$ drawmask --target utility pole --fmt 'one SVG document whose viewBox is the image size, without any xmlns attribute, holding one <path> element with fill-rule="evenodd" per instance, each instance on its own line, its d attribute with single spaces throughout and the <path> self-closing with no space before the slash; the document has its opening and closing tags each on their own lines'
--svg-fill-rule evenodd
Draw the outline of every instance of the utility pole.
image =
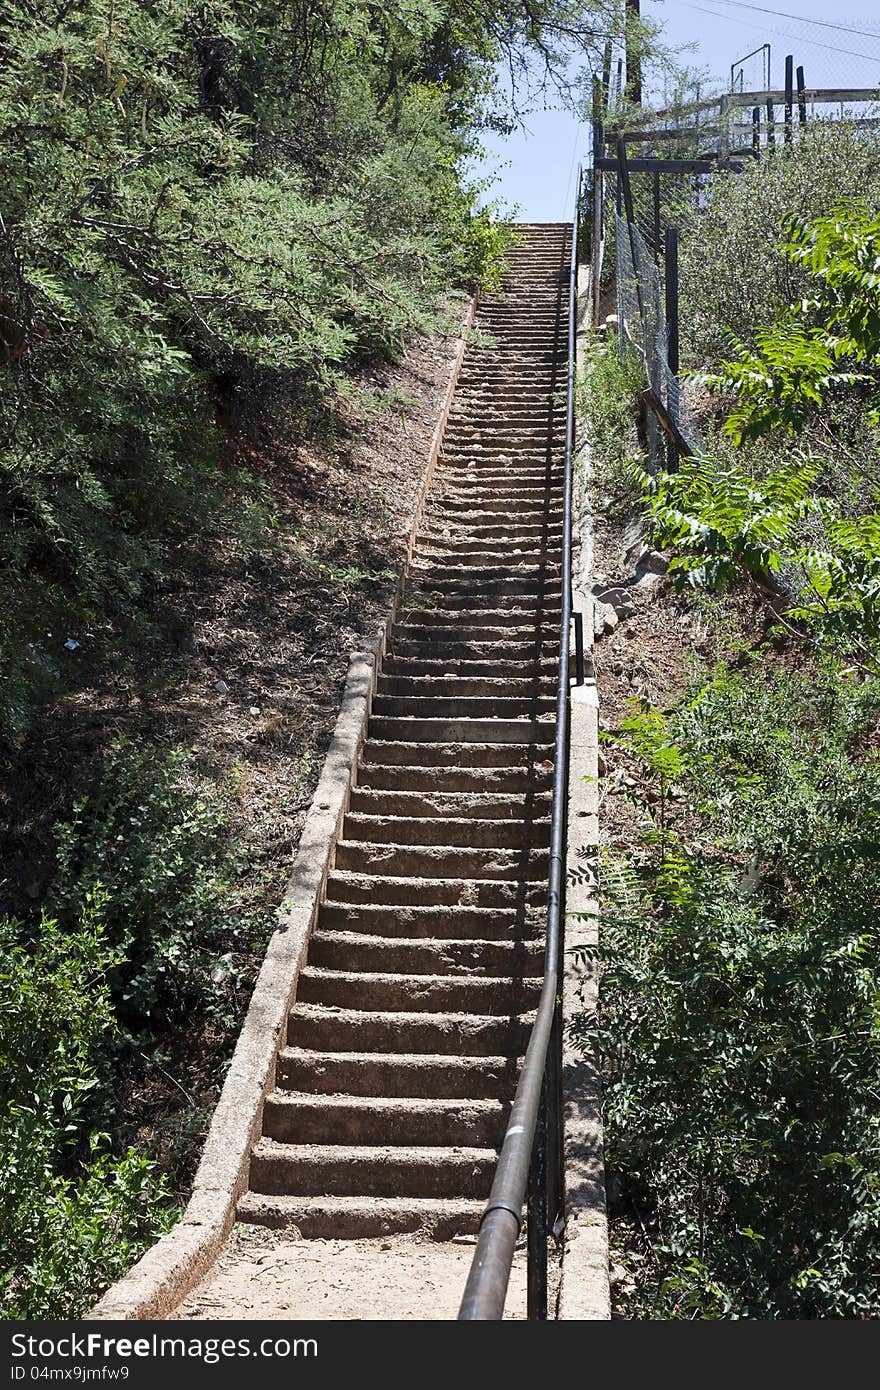
<svg viewBox="0 0 880 1390">
<path fill-rule="evenodd" d="M 638 106 L 642 106 L 641 26 L 640 15 L 640 0 L 626 0 L 626 95 L 629 101 Z"/>
</svg>

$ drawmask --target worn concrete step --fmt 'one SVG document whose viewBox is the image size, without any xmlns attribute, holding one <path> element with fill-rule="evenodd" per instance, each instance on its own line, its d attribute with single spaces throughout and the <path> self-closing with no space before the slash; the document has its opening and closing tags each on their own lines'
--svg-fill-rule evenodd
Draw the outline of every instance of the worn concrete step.
<svg viewBox="0 0 880 1390">
<path fill-rule="evenodd" d="M 475 459 L 487 448 L 497 448 L 501 443 L 511 448 L 532 445 L 543 452 L 545 458 L 551 457 L 555 446 L 563 447 L 565 421 L 558 421 L 554 428 L 548 429 L 547 425 L 525 425 L 505 428 L 497 427 L 477 431 L 471 426 L 463 424 L 448 427 L 446 438 L 452 446 L 457 443 L 468 450 Z"/>
<path fill-rule="evenodd" d="M 546 514 L 535 510 L 485 510 L 465 512 L 460 509 L 446 508 L 439 503 L 431 505 L 425 515 L 426 530 L 432 535 L 452 534 L 458 537 L 473 539 L 490 535 L 505 535 L 512 546 L 535 534 L 547 534 L 548 539 L 561 540 L 561 520 L 555 510 Z"/>
<path fill-rule="evenodd" d="M 517 431 L 521 428 L 546 431 L 565 424 L 566 416 L 565 408 L 559 408 L 553 394 L 537 398 L 530 396 L 524 400 L 504 399 L 497 396 L 481 399 L 471 396 L 460 400 L 458 408 L 450 412 L 447 423 L 447 430 L 454 425 L 454 433 L 460 435 L 471 430 L 475 438 L 484 438 L 497 429 Z"/>
<path fill-rule="evenodd" d="M 500 629 L 486 630 L 476 638 L 455 636 L 448 630 L 424 628 L 392 633 L 391 653 L 396 657 L 408 657 L 439 661 L 448 665 L 448 659 L 491 661 L 498 663 L 496 669 L 503 669 L 502 663 L 533 659 L 535 661 L 552 660 L 558 651 L 559 641 L 558 632 L 546 631 L 539 626 L 528 633 L 515 629 Z"/>
<path fill-rule="evenodd" d="M 418 1146 L 413 1148 L 390 1145 L 287 1145 L 263 1138 L 254 1148 L 250 1165 L 250 1187 L 253 1192 L 271 1194 L 291 1193 L 300 1196 L 375 1196 L 427 1198 L 457 1196 L 484 1198 L 489 1192 L 497 1158 L 495 1149 Z"/>
<path fill-rule="evenodd" d="M 335 1052 L 286 1047 L 279 1054 L 276 1079 L 278 1087 L 318 1094 L 454 1099 L 459 1098 L 510 1100 L 514 1094 L 521 1060 L 503 1056 L 465 1057 L 437 1054 Z"/>
<path fill-rule="evenodd" d="M 467 768 L 511 768 L 534 769 L 539 775 L 552 767 L 553 748 L 526 742 L 500 741 L 493 743 L 464 741 L 450 742 L 412 742 L 405 739 L 381 740 L 374 731 L 362 750 L 361 765 L 366 768 L 373 764 L 411 768 L 420 766 L 444 769 Z"/>
<path fill-rule="evenodd" d="M 476 1234 L 485 1202 L 480 1199 L 457 1198 L 328 1196 L 297 1196 L 248 1192 L 238 1201 L 237 1220 L 274 1229 L 293 1229 L 304 1239 L 360 1240 L 416 1233 L 436 1241 L 451 1241 L 456 1237 Z"/>
<path fill-rule="evenodd" d="M 495 384 L 507 387 L 514 386 L 546 396 L 561 389 L 567 374 L 567 363 L 563 360 L 538 363 L 525 362 L 520 359 L 503 361 L 476 358 L 469 364 L 466 358 L 459 379 L 458 389 L 462 391 L 491 388 Z"/>
<path fill-rule="evenodd" d="M 518 596 L 524 599 L 517 607 L 480 607 L 476 598 L 468 614 L 468 622 L 463 625 L 461 611 L 457 608 L 446 609 L 443 599 L 438 599 L 435 606 L 417 608 L 399 607 L 394 620 L 394 628 L 449 628 L 456 632 L 484 631 L 500 628 L 519 628 L 530 629 L 541 623 L 551 623 L 561 610 L 560 604 L 551 597 L 545 599 L 538 596 Z"/>
<path fill-rule="evenodd" d="M 529 694 L 524 697 L 491 696 L 487 698 L 476 696 L 393 695 L 377 694 L 374 698 L 372 708 L 376 717 L 385 716 L 398 719 L 405 718 L 448 720 L 498 719 L 509 720 L 521 718 L 537 719 L 542 715 L 552 715 L 556 708 L 556 697 Z"/>
<path fill-rule="evenodd" d="M 313 1094 L 277 1090 L 266 1097 L 263 1114 L 263 1137 L 283 1143 L 315 1145 L 449 1146 L 500 1147 L 510 1105 L 497 1099 L 455 1099 Z"/>
<path fill-rule="evenodd" d="M 561 500 L 550 500 L 538 493 L 535 501 L 528 496 L 493 497 L 482 495 L 478 507 L 469 499 L 461 499 L 437 493 L 432 498 L 425 515 L 433 519 L 443 517 L 463 517 L 472 526 L 496 522 L 498 517 L 508 517 L 513 524 L 531 521 L 534 525 L 544 517 L 561 525 Z"/>
<path fill-rule="evenodd" d="M 554 422 L 554 434 L 557 426 L 562 425 L 561 443 L 557 446 L 545 436 L 521 442 L 515 450 L 505 448 L 488 428 L 482 432 L 480 438 L 468 437 L 463 430 L 461 438 L 444 437 L 439 462 L 440 470 L 460 471 L 471 468 L 484 469 L 489 473 L 507 470 L 511 478 L 530 477 L 538 470 L 561 471 L 564 463 L 564 434 L 566 419 L 564 415 Z M 486 419 L 486 413 L 480 401 L 475 401 L 474 406 Z"/>
<path fill-rule="evenodd" d="M 417 903 L 426 907 L 445 905 L 498 908 L 518 910 L 526 906 L 537 906 L 546 902 L 547 886 L 543 880 L 531 881 L 519 879 L 476 879 L 464 876 L 457 878 L 415 878 L 390 872 L 378 874 L 357 869 L 347 870 L 337 866 L 328 877 L 327 895 L 334 901 L 352 904 L 384 904 L 392 906 L 410 906 Z"/>
<path fill-rule="evenodd" d="M 531 816 L 527 819 L 462 817 L 456 817 L 451 814 L 436 816 L 419 815 L 411 816 L 374 815 L 350 812 L 345 816 L 343 832 L 346 841 L 364 841 L 375 845 L 386 844 L 427 847 L 452 847 L 468 846 L 481 849 L 498 848 L 519 850 L 530 846 L 536 848 L 549 845 L 550 835 L 549 819 Z"/>
<path fill-rule="evenodd" d="M 423 517 L 419 545 L 431 544 L 435 537 L 471 542 L 492 537 L 502 540 L 513 546 L 539 538 L 560 544 L 562 539 L 562 514 L 544 517 L 531 515 L 523 516 L 517 515 L 505 517 L 496 513 L 487 513 L 474 509 L 470 516 L 459 512 L 432 515 L 428 509 Z"/>
<path fill-rule="evenodd" d="M 518 744 L 553 744 L 555 737 L 555 721 L 546 721 L 524 718 L 452 718 L 402 718 L 378 715 L 371 715 L 368 726 L 368 737 L 386 742 L 459 743 L 497 744 L 506 742 Z"/>
<path fill-rule="evenodd" d="M 421 545 L 466 543 L 471 546 L 484 541 L 489 548 L 503 542 L 512 550 L 518 546 L 533 546 L 536 542 L 554 548 L 557 555 L 562 538 L 562 522 L 551 518 L 544 521 L 520 518 L 513 524 L 500 520 L 497 516 L 467 523 L 460 517 L 450 519 L 424 518 Z"/>
<path fill-rule="evenodd" d="M 469 624 L 417 623 L 408 624 L 397 620 L 392 627 L 389 644 L 393 652 L 406 645 L 421 644 L 444 654 L 457 651 L 464 655 L 464 649 L 474 646 L 494 648 L 500 653 L 516 646 L 529 650 L 541 645 L 551 645 L 556 625 L 551 617 L 545 622 L 538 615 L 529 623 L 509 622 L 505 623 L 495 622 L 490 626 L 474 626 Z"/>
<path fill-rule="evenodd" d="M 564 483 L 562 467 L 554 468 L 552 477 L 548 477 L 537 468 L 532 475 L 524 472 L 506 476 L 493 470 L 487 465 L 479 465 L 472 460 L 461 459 L 455 466 L 446 465 L 435 474 L 438 488 L 445 491 L 456 488 L 462 497 L 478 499 L 483 491 L 494 494 L 505 493 L 533 493 L 539 496 L 550 494 L 561 489 Z"/>
<path fill-rule="evenodd" d="M 390 1052 L 396 1049 L 409 1053 L 465 1056 L 523 1056 L 534 1014 L 506 1015 L 480 1015 L 473 1012 L 430 1012 L 347 1009 L 301 1002 L 289 1014 L 287 1042 L 290 1046 L 338 1052 Z"/>
<path fill-rule="evenodd" d="M 409 675 L 379 675 L 377 682 L 377 693 L 384 696 L 413 697 L 453 697 L 512 698 L 526 700 L 539 696 L 555 696 L 556 686 L 555 669 L 549 668 L 544 676 L 539 673 L 526 677 L 513 677 L 506 679 L 502 677 L 470 676 L 462 674 L 434 675 L 423 671 Z"/>
<path fill-rule="evenodd" d="M 536 938 L 527 942 L 471 939 L 386 937 L 363 933 L 330 931 L 320 920 L 318 929 L 310 940 L 308 960 L 312 966 L 325 969 L 386 974 L 391 973 L 438 975 L 443 973 L 481 975 L 540 975 L 543 970 L 543 941 Z"/>
<path fill-rule="evenodd" d="M 533 660 L 539 662 L 553 660 L 558 651 L 559 639 L 551 637 L 540 629 L 536 629 L 534 635 L 526 640 L 517 634 L 507 636 L 506 640 L 499 637 L 496 630 L 491 636 L 476 640 L 470 639 L 460 640 L 450 637 L 443 639 L 437 636 L 437 630 L 420 629 L 418 635 L 406 635 L 394 634 L 391 652 L 395 658 L 414 658 L 438 661 L 450 670 L 450 661 L 464 662 L 470 660 L 483 665 L 487 662 L 495 664 L 495 670 L 503 669 L 503 663 Z"/>
<path fill-rule="evenodd" d="M 439 579 L 432 573 L 412 571 L 403 598 L 403 610 L 442 607 L 447 611 L 473 611 L 475 606 L 482 604 L 495 609 L 524 608 L 550 606 L 555 610 L 560 608 L 561 582 L 537 573 L 532 577 L 515 578 L 494 576 L 492 571 L 485 571 L 486 577 L 481 579 L 479 569 L 475 569 L 469 591 L 467 581 L 453 578 Z"/>
<path fill-rule="evenodd" d="M 519 511 L 524 515 L 530 515 L 539 510 L 541 514 L 558 510 L 561 517 L 562 499 L 562 484 L 533 484 L 512 480 L 507 483 L 497 482 L 491 487 L 476 480 L 468 479 L 466 475 L 458 478 L 447 476 L 439 478 L 434 495 L 437 504 L 467 512 L 507 509 Z"/>
<path fill-rule="evenodd" d="M 549 815 L 552 797 L 549 791 L 525 796 L 483 791 L 452 792 L 435 789 L 428 791 L 386 791 L 367 789 L 357 785 L 351 793 L 349 813 L 374 817 L 476 819 L 522 820 L 523 816 L 543 818 Z"/>
<path fill-rule="evenodd" d="M 506 659 L 502 665 L 495 661 L 482 657 L 449 655 L 445 657 L 390 655 L 386 655 L 382 663 L 383 679 L 399 676 L 417 679 L 433 677 L 442 678 L 474 678 L 503 679 L 502 672 L 510 674 L 511 680 L 529 682 L 538 678 L 542 680 L 549 678 L 555 682 L 558 663 L 554 656 L 549 653 L 540 661 Z"/>
<path fill-rule="evenodd" d="M 336 847 L 335 865 L 338 870 L 362 874 L 375 874 L 383 877 L 501 880 L 542 881 L 548 871 L 548 852 L 540 847 L 528 847 L 520 849 L 428 845 L 424 846 L 352 840 L 341 840 Z"/>
<path fill-rule="evenodd" d="M 497 942 L 504 946 L 522 942 L 543 947 L 545 920 L 544 905 L 496 908 L 463 906 L 449 903 L 437 906 L 407 904 L 389 905 L 368 901 L 359 903 L 337 902 L 327 898 L 320 907 L 319 930 L 337 934 L 349 933 L 357 937 L 375 936 L 380 939 L 477 941 L 483 944 Z"/>
<path fill-rule="evenodd" d="M 551 544 L 543 535 L 522 538 L 512 546 L 499 544 L 496 538 L 488 539 L 456 540 L 450 537 L 423 541 L 414 556 L 410 574 L 415 578 L 445 572 L 451 582 L 465 582 L 469 574 L 491 573 L 504 569 L 513 577 L 520 573 L 523 577 L 545 575 L 549 578 L 558 579 L 561 572 L 558 561 L 559 553 L 555 543 Z"/>
<path fill-rule="evenodd" d="M 441 1013 L 465 1013 L 507 1016 L 523 1013 L 535 1007 L 541 984 L 540 978 L 463 975 L 459 976 L 346 971 L 306 965 L 300 972 L 297 988 L 297 1001 L 348 1010 L 387 1012 Z"/>
<path fill-rule="evenodd" d="M 435 766 L 421 767 L 405 765 L 387 765 L 364 763 L 358 772 L 358 786 L 362 788 L 415 793 L 420 792 L 501 792 L 513 794 L 532 794 L 543 793 L 550 787 L 552 780 L 552 764 L 541 770 L 522 766 L 487 768 L 460 767 L 440 768 Z"/>
<path fill-rule="evenodd" d="M 451 593 L 463 593 L 468 580 L 478 585 L 507 580 L 513 583 L 559 585 L 561 579 L 560 554 L 554 539 L 542 534 L 511 538 L 502 546 L 498 537 L 466 537 L 459 533 L 442 536 L 433 535 L 414 552 L 408 578 L 412 584 L 432 585 L 441 582 Z"/>
<path fill-rule="evenodd" d="M 435 474 L 438 486 L 453 486 L 475 492 L 480 487 L 490 492 L 506 491 L 513 488 L 520 492 L 540 492 L 547 488 L 560 488 L 564 481 L 563 460 L 536 460 L 533 468 L 508 466 L 504 468 L 491 459 L 485 459 L 479 455 L 465 455 L 451 459 L 443 458 Z"/>
<path fill-rule="evenodd" d="M 450 441 L 461 440 L 464 447 L 491 439 L 498 433 L 526 434 L 539 436 L 543 444 L 567 424 L 565 413 L 556 411 L 551 403 L 519 409 L 491 407 L 481 402 L 469 402 L 467 407 L 449 417 L 444 438 Z"/>
</svg>

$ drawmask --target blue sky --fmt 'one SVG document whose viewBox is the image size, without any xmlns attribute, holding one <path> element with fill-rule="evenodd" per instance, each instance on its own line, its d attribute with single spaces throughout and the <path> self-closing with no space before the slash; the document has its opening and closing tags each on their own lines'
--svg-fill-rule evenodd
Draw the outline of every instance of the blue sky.
<svg viewBox="0 0 880 1390">
<path fill-rule="evenodd" d="M 880 14 L 846 3 L 839 9 L 822 0 L 765 0 L 764 6 L 729 0 L 642 0 L 642 13 L 662 24 L 667 45 L 682 49 L 678 60 L 690 67 L 708 71 L 720 87 L 729 87 L 731 63 L 765 42 L 770 43 L 772 84 L 782 86 L 785 54 L 790 53 L 804 66 L 806 86 L 835 86 L 880 87 Z M 487 156 L 477 173 L 497 176 L 494 193 L 510 205 L 517 205 L 519 221 L 567 221 L 571 211 L 572 190 L 577 162 L 586 152 L 587 133 L 567 111 L 540 110 L 526 118 L 525 129 L 508 138 L 488 137 Z M 756 66 L 754 85 L 762 86 Z"/>
</svg>

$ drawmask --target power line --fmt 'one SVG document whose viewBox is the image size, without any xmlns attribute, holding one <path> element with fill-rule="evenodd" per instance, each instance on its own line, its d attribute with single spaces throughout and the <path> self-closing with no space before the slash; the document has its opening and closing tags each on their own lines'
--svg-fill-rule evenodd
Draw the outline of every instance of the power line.
<svg viewBox="0 0 880 1390">
<path fill-rule="evenodd" d="M 880 55 L 850 50 L 821 42 L 811 38 L 805 40 L 803 35 L 793 34 L 789 31 L 773 29 L 767 26 L 705 8 L 688 0 L 681 0 L 686 7 L 714 17 L 741 24 L 763 32 L 776 33 L 783 37 L 809 43 L 810 46 L 858 58 L 864 61 L 880 62 Z M 730 3 L 730 0 L 714 0 L 715 3 Z M 874 37 L 880 38 L 880 34 Z M 749 8 L 760 8 L 749 6 Z"/>
<path fill-rule="evenodd" d="M 789 12 L 781 11 L 764 6 L 748 3 L 747 0 L 715 0 L 716 3 L 742 8 L 766 14 L 793 19 L 807 25 L 826 28 L 842 32 L 852 33 L 860 36 L 880 39 L 880 32 L 867 30 L 859 27 L 841 24 L 809 18 Z"/>
</svg>

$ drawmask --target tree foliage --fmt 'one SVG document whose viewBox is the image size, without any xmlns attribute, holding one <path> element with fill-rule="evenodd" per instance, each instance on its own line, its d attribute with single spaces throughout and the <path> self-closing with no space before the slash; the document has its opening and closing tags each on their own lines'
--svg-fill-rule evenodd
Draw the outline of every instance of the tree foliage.
<svg viewBox="0 0 880 1390">
<path fill-rule="evenodd" d="M 751 347 L 756 330 L 775 322 L 804 292 L 808 277 L 799 262 L 778 255 L 782 224 L 793 216 L 807 221 L 825 216 L 839 204 L 860 199 L 873 209 L 880 207 L 880 169 L 876 131 L 845 122 L 816 120 L 800 132 L 792 147 L 760 161 L 748 161 L 740 174 L 720 173 L 713 176 L 704 199 L 682 221 L 681 258 L 681 294 L 686 310 L 681 317 L 683 362 L 697 370 L 716 363 L 728 353 L 730 333 Z"/>
<path fill-rule="evenodd" d="M 782 575 L 782 604 L 791 619 L 806 622 L 819 639 L 840 642 L 876 670 L 880 652 L 880 475 L 864 474 L 872 509 L 854 515 L 847 511 L 849 500 L 829 485 L 825 460 L 803 447 L 796 458 L 769 467 L 744 453 L 725 464 L 712 457 L 686 461 L 677 473 L 653 475 L 634 467 L 656 538 L 678 551 L 671 565 L 695 584 L 719 587 L 743 572 L 777 588 Z M 863 204 L 853 203 L 811 220 L 789 218 L 783 257 L 806 272 L 802 294 L 776 324 L 756 331 L 753 348 L 735 340 L 736 356 L 701 377 L 729 405 L 722 428 L 738 448 L 762 439 L 772 453 L 779 435 L 800 437 L 817 420 L 827 420 L 837 400 L 853 398 L 865 440 L 877 435 L 878 415 L 875 399 L 880 376 L 880 219 Z"/>
<path fill-rule="evenodd" d="M 107 895 L 96 891 L 86 898 L 80 918 L 66 927 L 44 914 L 36 939 L 29 943 L 20 923 L 0 919 L 0 1253 L 0 1316 L 11 1318 L 74 1317 L 82 1312 L 111 1279 L 120 1275 L 162 1229 L 172 1211 L 168 1194 L 150 1162 L 131 1148 L 114 1156 L 108 1136 L 88 1125 L 89 1108 L 100 1079 L 99 1059 L 116 1026 L 107 975 L 120 964 L 121 954 L 107 943 L 101 919 Z"/>
<path fill-rule="evenodd" d="M 397 355 L 413 332 L 436 324 L 439 305 L 450 289 L 494 280 L 507 236 L 466 172 L 483 127 L 511 120 L 511 108 L 494 98 L 496 64 L 505 58 L 517 72 L 537 63 L 546 80 L 561 83 L 567 54 L 589 51 L 606 19 L 602 0 L 397 0 L 380 6 L 369 0 L 169 0 L 74 0 L 10 0 L 0 19 L 0 156 L 5 176 L 0 215 L 0 669 L 4 720 L 21 723 L 38 692 L 61 677 L 64 641 L 74 630 L 94 636 L 134 612 L 169 543 L 211 524 L 228 529 L 243 506 L 259 509 L 259 490 L 222 469 L 215 410 L 256 379 L 270 378 L 294 395 L 310 380 L 324 393 L 365 356 Z"/>
</svg>

